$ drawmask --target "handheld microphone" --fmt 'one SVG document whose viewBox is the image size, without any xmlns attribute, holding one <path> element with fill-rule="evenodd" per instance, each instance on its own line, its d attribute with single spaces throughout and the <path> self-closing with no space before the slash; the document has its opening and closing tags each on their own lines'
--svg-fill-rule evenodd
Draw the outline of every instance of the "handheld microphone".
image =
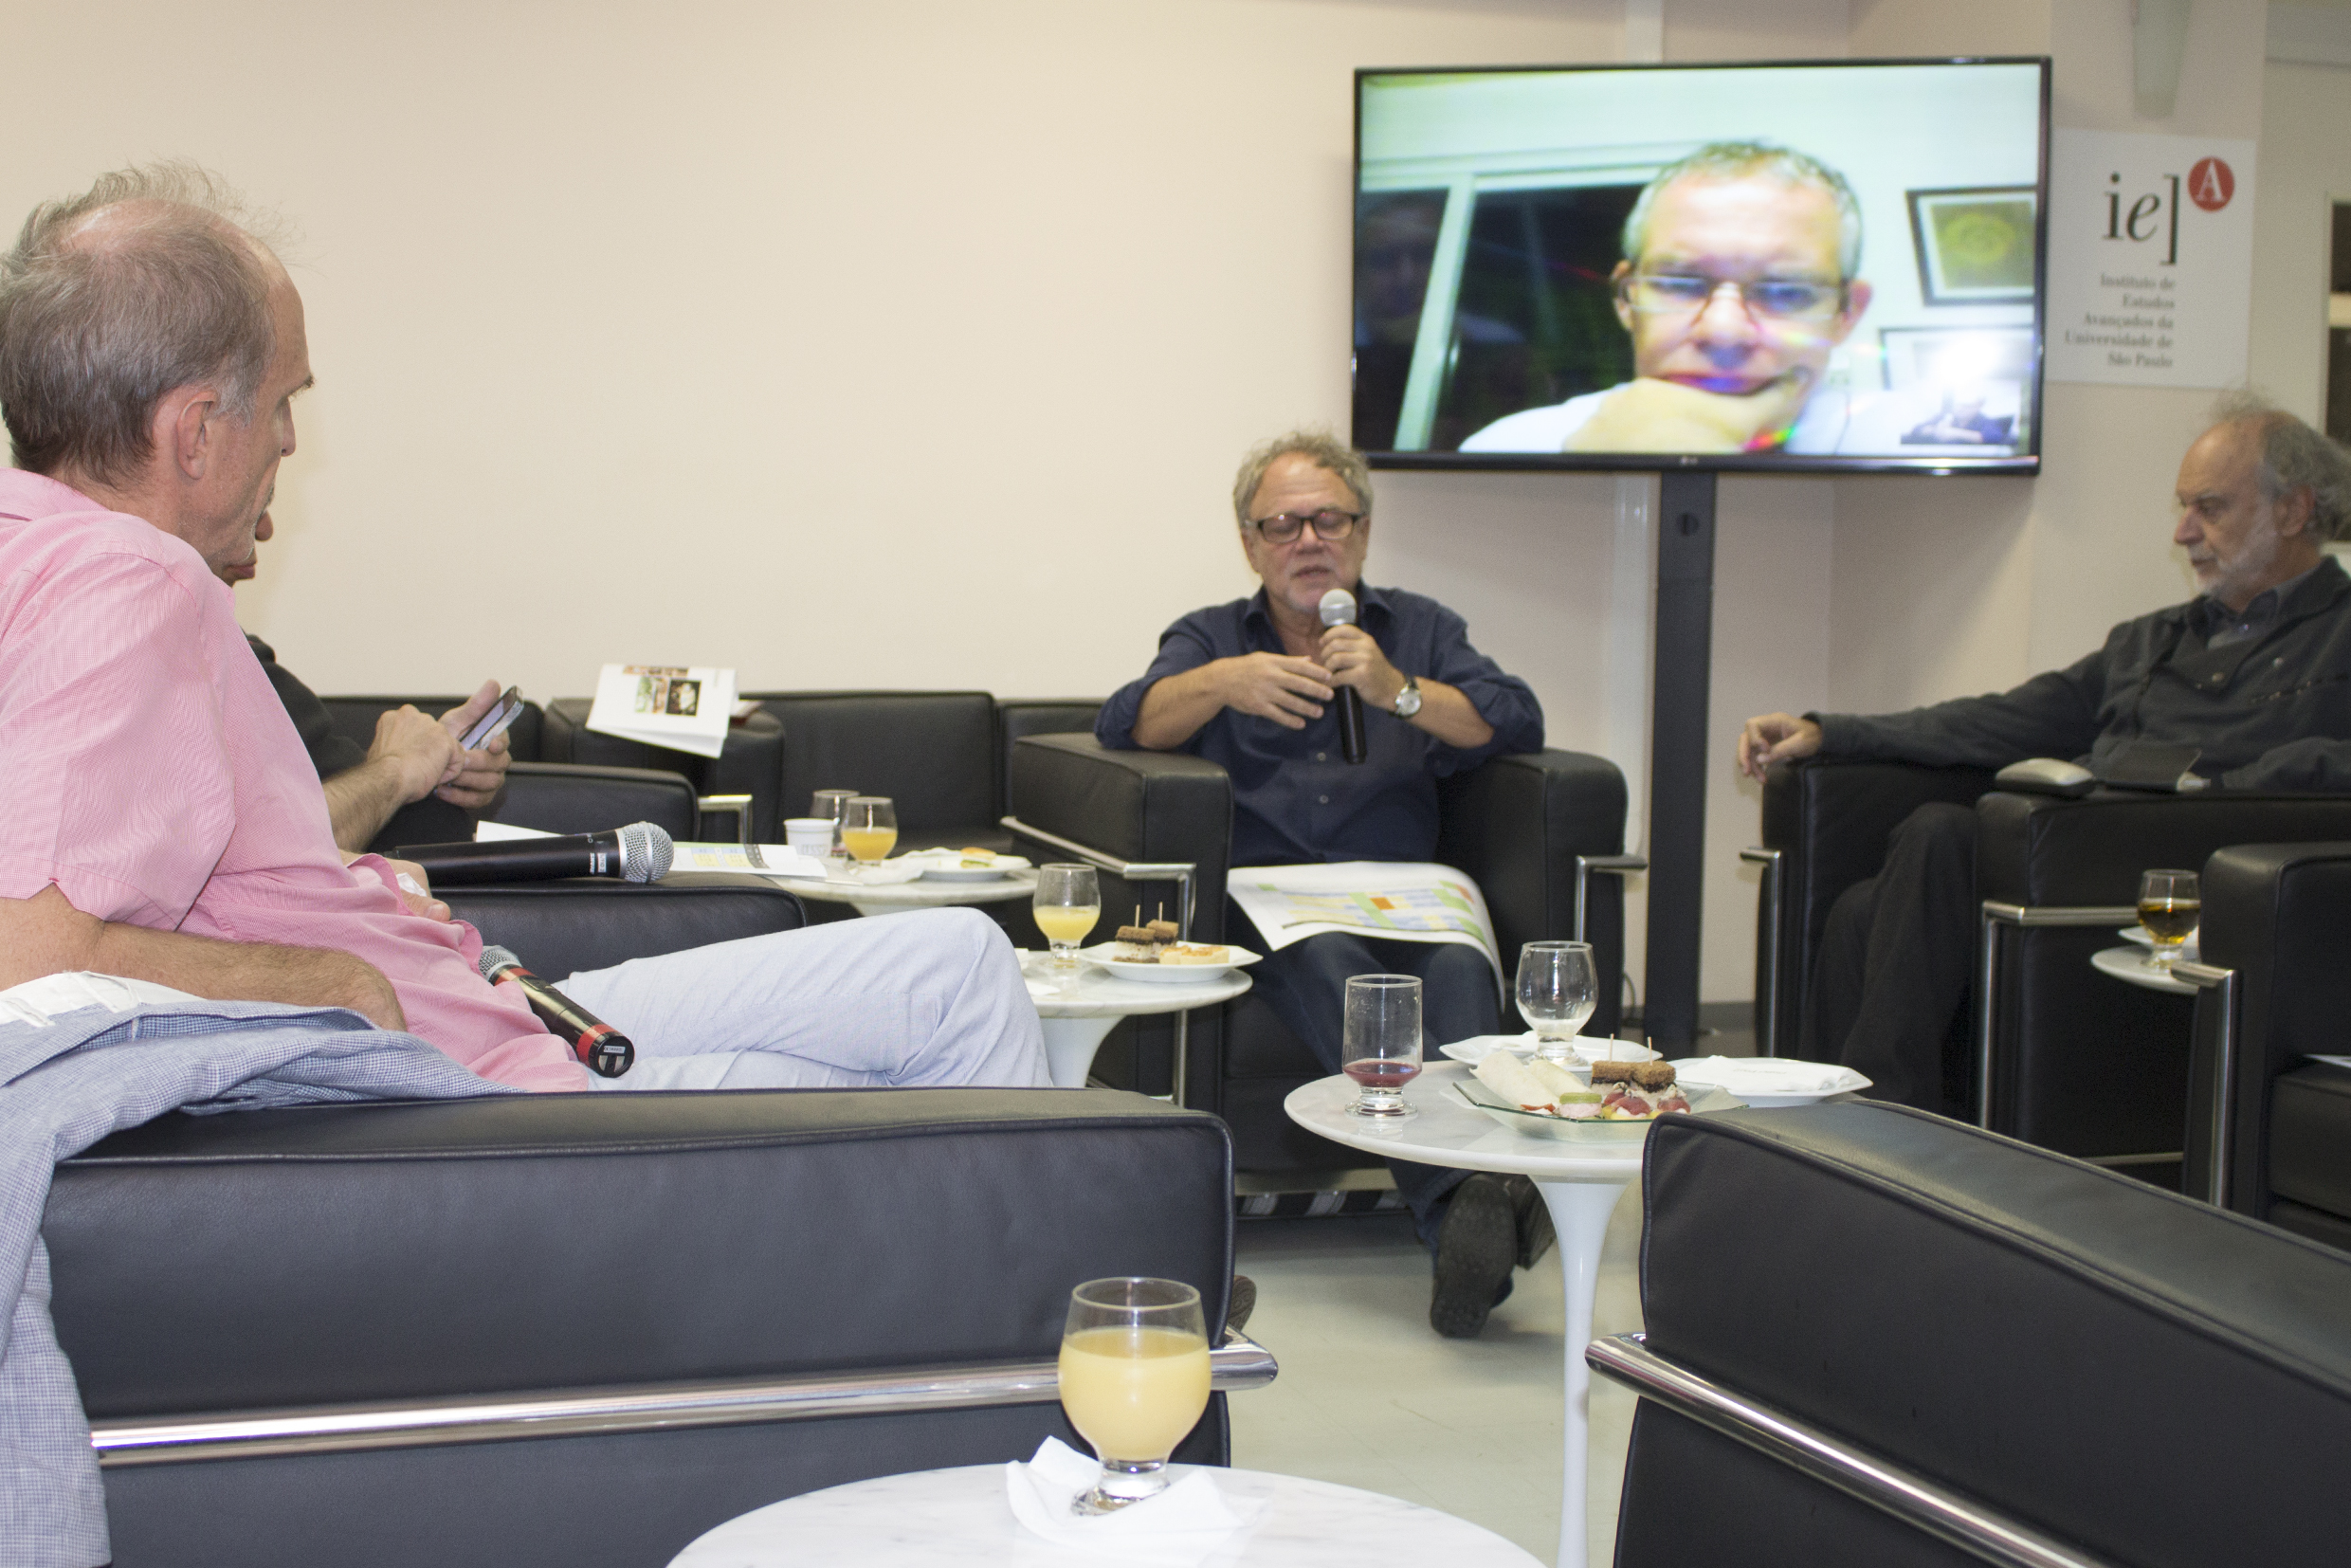
<svg viewBox="0 0 2351 1568">
<path fill-rule="evenodd" d="M 1359 694 L 1352 686 L 1342 686 L 1336 692 L 1344 758 L 1350 764 L 1361 764 L 1366 760 L 1367 749 L 1364 713 Z M 1319 617 L 1325 627 L 1356 624 L 1358 611 L 1357 602 L 1353 594 L 1344 589 L 1335 588 L 1323 594 L 1319 604 Z"/>
<path fill-rule="evenodd" d="M 636 1053 L 632 1042 L 525 969 L 512 951 L 499 946 L 484 946 L 478 966 L 483 977 L 494 984 L 510 983 L 518 985 L 534 1012 L 558 1036 L 570 1045 L 582 1063 L 602 1077 L 616 1078 L 630 1070 Z"/>
<path fill-rule="evenodd" d="M 674 856 L 673 841 L 663 829 L 646 822 L 592 834 L 401 847 L 393 852 L 425 867 L 436 886 L 454 886 L 601 875 L 641 883 L 660 880 L 670 869 Z"/>
</svg>

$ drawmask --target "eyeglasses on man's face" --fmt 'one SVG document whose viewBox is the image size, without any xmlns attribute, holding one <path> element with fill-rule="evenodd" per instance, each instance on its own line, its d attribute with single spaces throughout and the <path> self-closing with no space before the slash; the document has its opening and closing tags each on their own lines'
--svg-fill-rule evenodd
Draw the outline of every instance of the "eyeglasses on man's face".
<svg viewBox="0 0 2351 1568">
<path fill-rule="evenodd" d="M 1283 513 L 1254 520 L 1249 524 L 1269 543 L 1285 544 L 1297 539 L 1306 525 L 1311 524 L 1317 536 L 1325 542 L 1337 542 L 1348 538 L 1361 520 L 1362 514 L 1326 508 L 1311 513 Z"/>
<path fill-rule="evenodd" d="M 1684 317 L 1703 311 L 1722 289 L 1731 289 L 1749 315 L 1759 320 L 1798 320 L 1829 318 L 1842 308 L 1846 298 L 1845 285 L 1795 280 L 1722 280 L 1701 274 L 1633 273 L 1619 280 L 1618 297 L 1638 313 Z"/>
</svg>

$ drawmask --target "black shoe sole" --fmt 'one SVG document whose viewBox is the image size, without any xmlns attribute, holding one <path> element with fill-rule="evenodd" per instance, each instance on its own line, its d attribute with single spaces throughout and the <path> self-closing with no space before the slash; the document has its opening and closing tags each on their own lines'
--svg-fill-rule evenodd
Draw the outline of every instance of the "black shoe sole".
<svg viewBox="0 0 2351 1568">
<path fill-rule="evenodd" d="M 1464 1181 L 1455 1191 L 1438 1233 L 1430 1324 L 1441 1336 L 1459 1340 L 1478 1337 L 1491 1310 L 1507 1287 L 1519 1249 L 1515 1203 L 1501 1177 L 1480 1173 Z"/>
</svg>

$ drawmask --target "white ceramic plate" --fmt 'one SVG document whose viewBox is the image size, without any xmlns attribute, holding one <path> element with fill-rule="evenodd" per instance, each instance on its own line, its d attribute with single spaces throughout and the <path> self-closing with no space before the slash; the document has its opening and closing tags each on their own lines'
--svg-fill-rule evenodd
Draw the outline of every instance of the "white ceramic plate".
<svg viewBox="0 0 2351 1568">
<path fill-rule="evenodd" d="M 967 866 L 961 864 L 965 856 L 934 856 L 924 851 L 902 857 L 909 863 L 919 866 L 924 880 L 959 883 L 1000 880 L 1009 873 L 1030 869 L 1031 863 L 1024 857 L 1013 855 L 995 855 L 989 866 Z"/>
<path fill-rule="evenodd" d="M 1457 1080 L 1452 1086 L 1464 1101 L 1513 1133 L 1564 1142 L 1621 1144 L 1641 1140 L 1660 1117 L 1640 1121 L 1571 1121 L 1524 1110 L 1504 1103 L 1474 1076 Z M 1740 1108 L 1746 1102 L 1719 1087 L 1691 1085 L 1685 1089 L 1694 1113 L 1710 1113 Z"/>
<path fill-rule="evenodd" d="M 1440 1046 L 1441 1054 L 1473 1067 L 1494 1048 L 1505 1048 L 1522 1057 L 1532 1055 L 1536 1039 L 1531 1031 L 1523 1034 L 1481 1036 Z M 1595 1059 L 1636 1061 L 1658 1059 L 1661 1053 L 1629 1041 L 1578 1036 L 1574 1043 L 1576 1064 L 1582 1065 Z"/>
<path fill-rule="evenodd" d="M 827 882 L 836 886 L 865 885 L 869 886 L 894 885 L 915 882 L 922 876 L 922 867 L 918 864 L 909 864 L 902 858 L 881 862 L 855 865 L 847 875 L 837 878 L 828 875 Z"/>
<path fill-rule="evenodd" d="M 1112 957 L 1117 944 L 1111 941 L 1078 950 L 1077 957 L 1120 978 L 1165 984 L 1188 984 L 1220 977 L 1232 969 L 1246 967 L 1260 961 L 1262 956 L 1231 944 L 1224 944 L 1233 958 L 1227 964 L 1167 965 L 1121 961 Z"/>
<path fill-rule="evenodd" d="M 1809 1104 L 1839 1093 L 1852 1092 L 1871 1086 L 1872 1081 L 1850 1067 L 1792 1059 L 1712 1057 L 1675 1060 L 1677 1081 L 1693 1086 L 1711 1085 L 1735 1095 L 1750 1106 L 1766 1107 Z"/>
<path fill-rule="evenodd" d="M 2151 951 L 2153 947 L 2153 939 L 2143 926 L 2132 925 L 2118 929 L 2118 934 L 2127 940 Z M 2190 962 L 2200 961 L 2198 951 L 2200 928 L 2190 933 L 2182 946 L 2179 957 Z"/>
</svg>

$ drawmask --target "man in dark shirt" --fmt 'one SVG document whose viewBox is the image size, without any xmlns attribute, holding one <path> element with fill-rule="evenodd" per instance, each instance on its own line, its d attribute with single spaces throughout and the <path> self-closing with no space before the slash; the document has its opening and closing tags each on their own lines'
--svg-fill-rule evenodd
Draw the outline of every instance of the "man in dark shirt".
<svg viewBox="0 0 2351 1568">
<path fill-rule="evenodd" d="M 1359 586 L 1373 507 L 1369 473 L 1358 454 L 1327 435 L 1299 431 L 1257 447 L 1240 468 L 1233 498 L 1245 556 L 1264 585 L 1254 596 L 1191 613 L 1167 629 L 1149 671 L 1105 702 L 1095 732 L 1105 747 L 1186 751 L 1223 766 L 1232 780 L 1234 866 L 1432 859 L 1438 832 L 1437 780 L 1499 754 L 1540 749 L 1543 720 L 1531 689 L 1470 646 L 1461 616 L 1418 593 Z M 1499 1030 L 1497 980 L 1482 951 L 1459 944 L 1376 940 L 1332 932 L 1272 953 L 1253 973 L 1258 991 L 1332 1073 L 1339 1071 L 1344 979 L 1357 974 L 1408 973 L 1423 978 L 1425 1034 L 1431 1046 Z M 1509 1285 L 1512 1263 L 1539 1252 L 1542 1208 L 1530 1184 L 1392 1160 L 1398 1187 L 1437 1260 L 1431 1323 L 1449 1337 L 1473 1337 Z M 1344 761 L 1334 696 L 1340 686 L 1356 689 L 1365 709 L 1367 759 L 1354 766 Z M 1360 623 L 1324 628 L 1319 601 L 1334 587 L 1358 594 Z"/>
<path fill-rule="evenodd" d="M 410 705 L 381 714 L 371 744 L 364 749 L 334 730 L 327 709 L 310 688 L 278 664 L 271 646 L 247 633 L 247 640 L 319 773 L 337 846 L 348 853 L 471 840 L 478 817 L 501 792 L 511 757 L 502 734 L 479 750 L 465 750 L 458 740 L 495 702 L 501 689 L 494 680 L 437 720 Z M 258 544 L 273 537 L 273 522 L 265 510 L 254 527 L 254 555 L 244 562 L 213 563 L 214 574 L 232 589 L 258 574 Z"/>
<path fill-rule="evenodd" d="M 2202 592 L 2198 599 L 2116 626 L 2102 648 L 2067 669 L 2039 675 L 2013 691 L 1885 716 L 1765 714 L 1748 720 L 1736 746 L 1741 770 L 1759 779 L 1773 762 L 1815 755 L 1996 768 L 2034 756 L 2077 759 L 2098 776 L 2113 775 L 2141 743 L 2189 745 L 2201 753 L 2179 787 L 2276 792 L 2351 792 L 2351 580 L 2321 546 L 2351 534 L 2351 455 L 2298 419 L 2246 395 L 2224 401 L 2216 423 L 2190 447 L 2177 481 L 2180 520 L 2175 532 Z M 1946 1080 L 1945 1045 L 1959 1045 L 1976 923 L 1973 809 L 1923 806 L 1893 832 L 1882 872 L 1842 894 L 1829 916 L 1803 1028 L 1803 1055 L 1841 1061 L 1874 1079 L 1873 1095 L 1937 1111 L 1956 1111 L 1958 1084 Z"/>
</svg>

